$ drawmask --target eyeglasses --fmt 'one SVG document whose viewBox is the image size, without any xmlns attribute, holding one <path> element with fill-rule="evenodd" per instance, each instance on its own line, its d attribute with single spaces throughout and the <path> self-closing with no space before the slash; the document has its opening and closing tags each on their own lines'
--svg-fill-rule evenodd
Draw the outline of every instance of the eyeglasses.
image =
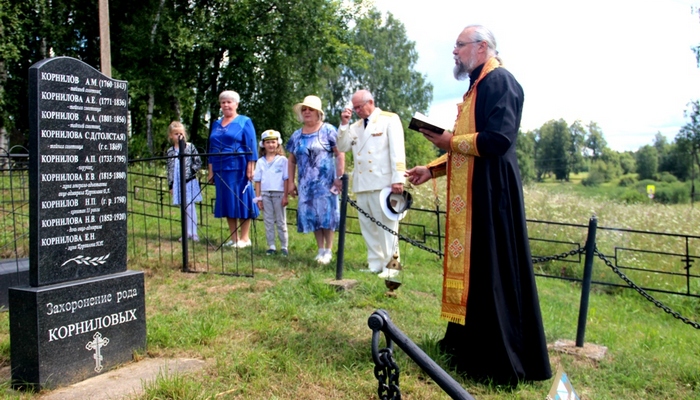
<svg viewBox="0 0 700 400">
<path fill-rule="evenodd" d="M 482 40 L 476 40 L 478 41 L 464 42 L 457 41 L 454 47 L 456 49 L 460 49 L 469 44 L 482 42 Z"/>
<path fill-rule="evenodd" d="M 367 104 L 369 100 L 362 103 L 363 104 L 357 105 L 358 106 L 353 105 L 353 109 L 356 111 L 360 109 L 366 104 Z"/>
</svg>

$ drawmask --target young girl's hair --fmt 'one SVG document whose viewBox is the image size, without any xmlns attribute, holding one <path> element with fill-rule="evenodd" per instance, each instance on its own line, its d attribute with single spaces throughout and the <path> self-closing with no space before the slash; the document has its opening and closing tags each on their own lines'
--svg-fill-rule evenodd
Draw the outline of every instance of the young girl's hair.
<svg viewBox="0 0 700 400">
<path fill-rule="evenodd" d="M 187 143 L 188 137 L 187 132 L 184 126 L 181 122 L 177 121 L 172 121 L 168 127 L 168 140 L 170 140 L 170 135 L 174 129 L 176 129 L 180 128 L 183 130 L 185 143 L 186 141 Z"/>
<path fill-rule="evenodd" d="M 279 140 L 275 140 L 278 145 L 275 152 L 276 155 L 285 156 L 285 152 L 283 146 L 281 145 Z M 258 152 L 263 158 L 266 154 L 266 150 L 264 146 L 260 147 Z M 264 141 L 259 142 L 263 144 L 264 145 Z"/>
</svg>

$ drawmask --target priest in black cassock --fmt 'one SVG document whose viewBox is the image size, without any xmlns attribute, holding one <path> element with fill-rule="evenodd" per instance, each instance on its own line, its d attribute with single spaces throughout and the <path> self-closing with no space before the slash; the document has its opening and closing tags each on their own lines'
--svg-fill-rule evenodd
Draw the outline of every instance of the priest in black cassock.
<svg viewBox="0 0 700 400">
<path fill-rule="evenodd" d="M 519 381 L 545 380 L 552 377 L 528 239 L 521 179 L 516 156 L 516 144 L 524 98 L 523 90 L 512 74 L 501 66 L 493 34 L 483 26 L 469 25 L 458 36 L 453 52 L 455 63 L 455 77 L 459 80 L 470 77 L 470 85 L 460 104 L 453 132 L 445 131 L 441 134 L 421 129 L 425 137 L 447 153 L 425 166 L 418 166 L 406 172 L 408 179 L 412 184 L 422 184 L 430 179 L 445 175 L 447 179 L 447 222 L 444 255 L 444 272 L 441 317 L 449 321 L 445 336 L 440 342 L 441 349 L 452 356 L 451 361 L 458 371 L 477 380 L 516 386 Z"/>
</svg>

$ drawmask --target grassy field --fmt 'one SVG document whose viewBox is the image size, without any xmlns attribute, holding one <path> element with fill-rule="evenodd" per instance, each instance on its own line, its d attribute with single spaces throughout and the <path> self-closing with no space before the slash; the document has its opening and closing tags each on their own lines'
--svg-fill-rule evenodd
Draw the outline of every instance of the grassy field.
<svg viewBox="0 0 700 400">
<path fill-rule="evenodd" d="M 179 272 L 178 256 L 155 263 L 150 258 L 130 255 L 129 268 L 145 271 L 148 351 L 139 357 L 193 357 L 207 360 L 207 366 L 201 374 L 189 376 L 162 376 L 150 383 L 141 399 L 376 399 L 377 386 L 371 358 L 371 333 L 366 319 L 377 309 L 386 309 L 394 323 L 439 364 L 447 365 L 435 347 L 447 324 L 438 318 L 441 288 L 441 262 L 435 255 L 402 243 L 402 284 L 395 297 L 387 296 L 384 282 L 373 275 L 361 272 L 366 254 L 360 236 L 347 235 L 344 278 L 358 280 L 355 289 L 339 293 L 326 282 L 335 278 L 335 264 L 320 267 L 313 262 L 315 245 L 313 237 L 290 231 L 290 258 L 264 255 L 264 226 L 257 224 L 253 279 L 214 274 L 186 274 Z M 700 399 L 700 331 L 676 319 L 631 290 L 606 291 L 593 287 L 588 314 L 586 342 L 607 347 L 607 353 L 600 362 L 550 350 L 551 367 L 565 370 L 582 399 Z M 627 205 L 592 196 L 577 197 L 564 188 L 554 190 L 541 185 L 525 188 L 528 218 L 586 225 L 592 214 L 598 217 L 600 225 L 698 235 L 700 211 L 689 206 Z M 560 339 L 575 340 L 581 285 L 558 280 L 537 278 L 547 342 L 551 344 Z M 446 394 L 400 350 L 396 349 L 395 358 L 401 369 L 400 387 L 404 399 L 448 399 Z M 545 399 L 554 380 L 522 384 L 515 389 L 476 383 L 449 371 L 476 399 Z M 697 299 L 659 294 L 659 299 L 681 314 L 696 321 L 700 320 L 700 303 Z M 0 314 L 0 362 L 9 365 L 9 333 L 8 312 Z M 434 197 L 428 186 L 412 189 L 417 207 L 434 208 Z M 38 395 L 18 394 L 14 397 L 34 398 Z M 606 266 L 596 262 L 596 271 Z M 638 245 L 656 247 L 656 243 Z"/>
</svg>

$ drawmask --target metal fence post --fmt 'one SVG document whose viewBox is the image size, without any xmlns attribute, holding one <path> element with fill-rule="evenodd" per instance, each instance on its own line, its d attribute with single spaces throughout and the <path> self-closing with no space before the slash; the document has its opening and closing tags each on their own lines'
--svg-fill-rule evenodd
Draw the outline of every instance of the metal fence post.
<svg viewBox="0 0 700 400">
<path fill-rule="evenodd" d="M 342 280 L 343 276 L 344 251 L 347 210 L 348 188 L 348 178 L 347 174 L 343 174 L 340 178 L 342 182 L 342 189 L 340 207 L 340 218 L 338 230 L 338 245 L 336 269 L 336 280 Z"/>
<path fill-rule="evenodd" d="M 581 293 L 576 342 L 576 347 L 583 347 L 584 342 L 586 322 L 589 300 L 590 289 L 592 277 L 592 272 L 594 255 L 597 225 L 597 218 L 595 215 L 590 218 L 588 228 L 588 235 L 585 248 L 586 252 L 585 256 L 584 269 Z"/>
<path fill-rule="evenodd" d="M 187 219 L 186 209 L 188 205 L 187 200 L 186 186 L 185 153 L 186 143 L 183 137 L 180 137 L 178 144 L 179 148 L 178 158 L 180 179 L 179 178 L 180 200 L 181 232 L 182 255 L 182 271 L 185 272 L 189 271 L 188 258 L 188 242 Z"/>
<path fill-rule="evenodd" d="M 474 400 L 474 398 L 450 375 L 445 371 L 420 348 L 403 333 L 391 320 L 386 310 L 380 309 L 374 312 L 368 319 L 368 326 L 373 331 L 372 348 L 372 354 L 376 365 L 378 360 L 376 356 L 378 352 L 378 336 L 375 332 L 384 332 L 388 342 L 392 341 L 400 348 L 425 372 L 453 399 L 462 400 Z"/>
</svg>

